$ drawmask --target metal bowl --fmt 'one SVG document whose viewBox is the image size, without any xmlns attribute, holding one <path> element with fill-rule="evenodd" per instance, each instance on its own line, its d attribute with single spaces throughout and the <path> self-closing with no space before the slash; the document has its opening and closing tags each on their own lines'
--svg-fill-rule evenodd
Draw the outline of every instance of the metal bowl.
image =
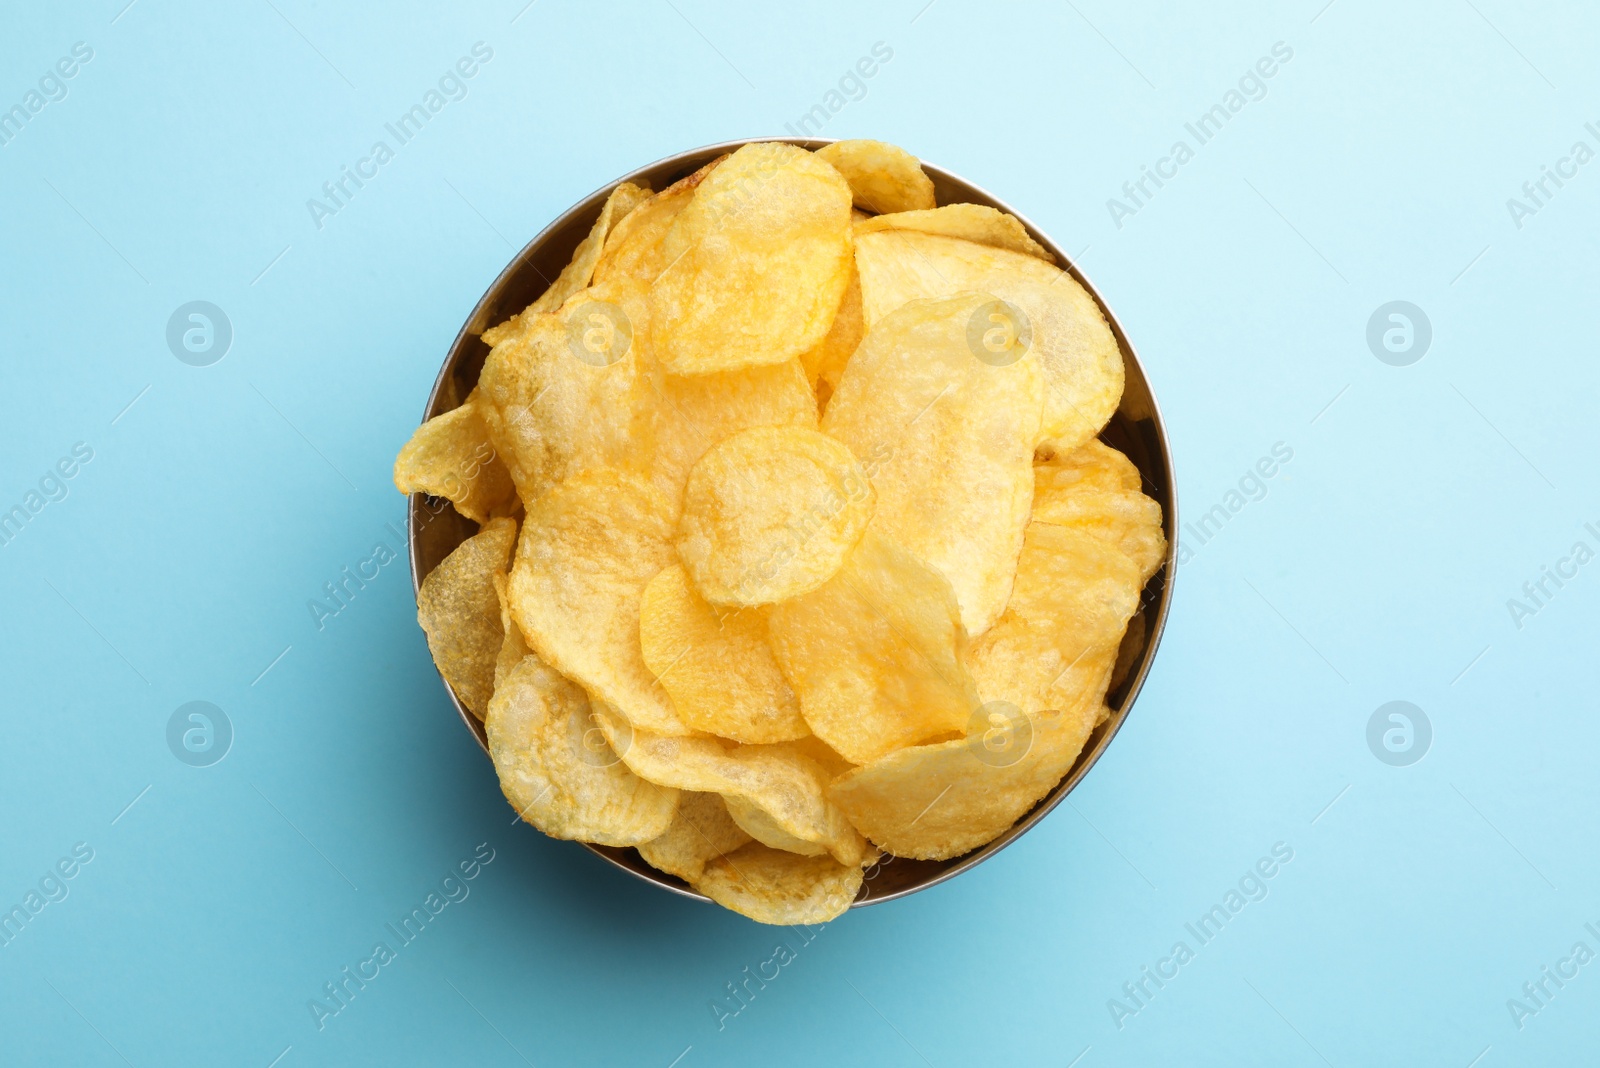
<svg viewBox="0 0 1600 1068">
<path fill-rule="evenodd" d="M 854 908 L 895 899 L 950 879 L 998 853 L 1040 821 L 1079 784 L 1110 744 L 1127 717 L 1153 662 L 1169 609 L 1177 543 L 1175 480 L 1165 428 L 1141 363 L 1115 315 L 1062 248 L 1008 204 L 954 174 L 924 161 L 939 204 L 966 202 L 987 205 L 1012 214 L 1097 301 L 1119 344 L 1125 362 L 1126 384 L 1120 407 L 1099 437 L 1128 455 L 1142 474 L 1144 491 L 1161 505 L 1169 555 L 1143 591 L 1141 609 L 1125 636 L 1118 667 L 1127 664 L 1106 699 L 1111 715 L 1092 734 L 1071 770 L 1045 798 L 995 841 L 946 862 L 888 858 L 870 870 Z M 610 191 L 622 181 L 645 182 L 658 191 L 710 161 L 749 142 L 741 139 L 679 153 L 624 175 L 575 204 L 529 242 L 491 284 L 452 343 L 424 411 L 425 420 L 455 408 L 474 386 L 489 350 L 479 336 L 485 329 L 515 314 L 535 300 L 566 265 L 575 247 L 588 233 Z M 446 501 L 414 493 L 409 504 L 409 549 L 414 588 L 456 546 L 477 531 L 475 524 L 458 515 Z M 707 900 L 680 880 L 649 867 L 634 849 L 581 844 L 623 870 L 665 889 L 700 900 Z M 445 684 L 460 718 L 487 753 L 485 729 Z M 748 139 L 780 141 L 813 150 L 829 143 L 830 139 L 784 137 Z"/>
</svg>

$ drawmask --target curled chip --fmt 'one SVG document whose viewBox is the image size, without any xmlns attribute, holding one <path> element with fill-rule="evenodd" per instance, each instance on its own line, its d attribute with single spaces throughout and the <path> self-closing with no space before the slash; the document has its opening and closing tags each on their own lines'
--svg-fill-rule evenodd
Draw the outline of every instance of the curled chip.
<svg viewBox="0 0 1600 1068">
<path fill-rule="evenodd" d="M 569 263 L 546 291 L 522 312 L 484 332 L 482 336 L 485 343 L 492 346 L 523 331 L 538 314 L 555 311 L 573 295 L 589 286 L 609 233 L 619 222 L 650 197 L 650 189 L 623 181 L 611 192 L 590 232 L 576 248 Z"/>
<path fill-rule="evenodd" d="M 671 825 L 678 806 L 678 791 L 639 779 L 613 755 L 592 717 L 590 702 L 583 690 L 554 671 L 534 654 L 524 657 L 496 689 L 485 722 L 489 749 L 505 795 L 520 816 L 549 836 L 615 846 L 637 845 L 661 836 Z"/>
<path fill-rule="evenodd" d="M 725 157 L 721 157 L 647 199 L 612 228 L 594 271 L 593 282 L 597 284 L 619 278 L 648 287 L 668 264 L 661 257 L 661 241 L 674 220 L 691 199 L 696 188 Z"/>
<path fill-rule="evenodd" d="M 846 865 L 826 856 L 802 856 L 753 842 L 708 863 L 694 887 L 718 904 L 760 923 L 786 925 L 823 923 L 836 918 L 849 908 L 860 890 L 865 872 L 860 864 Z"/>
<path fill-rule="evenodd" d="M 643 379 L 634 323 L 645 323 L 644 300 L 636 287 L 621 281 L 583 290 L 552 314 L 535 314 L 524 329 L 496 345 L 488 356 L 479 381 L 480 408 L 491 438 L 505 462 L 524 502 L 532 502 L 553 484 L 586 469 L 621 463 L 630 455 L 631 414 L 650 387 Z"/>
<path fill-rule="evenodd" d="M 833 323 L 823 340 L 799 357 L 811 385 L 817 390 L 819 402 L 824 402 L 838 384 L 845 368 L 864 335 L 864 324 L 859 280 L 852 263 L 848 284 Z"/>
<path fill-rule="evenodd" d="M 511 616 L 509 597 L 509 576 L 504 569 L 495 571 L 491 577 L 500 607 L 503 638 L 494 666 L 493 686 L 497 692 L 505 679 L 530 651 L 518 627 Z"/>
<path fill-rule="evenodd" d="M 642 778 L 679 789 L 722 794 L 725 802 L 759 810 L 774 828 L 799 841 L 819 845 L 844 864 L 859 864 L 866 854 L 866 843 L 823 792 L 831 776 L 821 767 L 790 745 L 733 745 L 710 737 L 666 737 L 635 729 L 625 744 L 620 725 L 602 709 L 596 715 L 607 738 L 630 769 Z"/>
<path fill-rule="evenodd" d="M 720 795 L 680 790 L 678 809 L 671 825 L 658 837 L 637 846 L 640 856 L 654 868 L 693 883 L 699 879 L 707 863 L 732 852 L 751 841 L 751 837 L 731 819 Z"/>
<path fill-rule="evenodd" d="M 679 718 L 689 727 L 745 743 L 773 743 L 802 738 L 810 733 L 800 714 L 798 702 L 775 661 L 768 642 L 768 629 L 764 611 L 756 608 L 717 609 L 696 594 L 683 568 L 674 564 L 660 571 L 644 590 L 640 611 L 640 636 L 644 661 L 669 693 Z"/>
<path fill-rule="evenodd" d="M 1010 603 L 1000 621 L 972 645 L 965 660 L 985 701 L 1004 700 L 1027 712 L 1097 702 L 1104 693 L 1127 622 L 1137 609 L 1142 580 L 1135 562 L 1106 540 L 1073 528 L 1035 522 L 1029 524 Z"/>
<path fill-rule="evenodd" d="M 871 764 L 844 775 L 830 787 L 830 795 L 874 844 L 897 856 L 935 861 L 958 856 L 995 839 L 1050 792 L 1075 762 L 1096 721 L 1096 706 L 1085 704 L 1079 707 L 1031 712 L 1013 728 L 1026 733 L 1027 739 L 1000 759 L 989 756 L 981 735 L 896 751 Z"/>
<path fill-rule="evenodd" d="M 394 481 L 401 493 L 422 492 L 450 500 L 458 512 L 477 523 L 485 523 L 493 512 L 515 499 L 515 490 L 508 470 L 496 454 L 479 410 L 476 389 L 463 404 L 422 424 L 399 453 L 394 467 Z"/>
<path fill-rule="evenodd" d="M 755 427 L 783 425 L 814 429 L 817 421 L 817 402 L 798 360 L 693 376 L 660 374 L 649 377 L 651 392 L 644 397 L 636 414 L 635 446 L 641 457 L 649 457 L 649 473 L 658 489 L 675 501 L 681 501 L 690 471 L 708 449 L 738 432 Z"/>
<path fill-rule="evenodd" d="M 886 230 L 908 230 L 963 239 L 982 245 L 1006 249 L 1038 258 L 1047 263 L 1054 263 L 1053 255 L 1029 235 L 1026 229 L 1016 217 L 987 206 L 967 203 L 956 203 L 926 210 L 906 211 L 876 216 L 855 224 L 856 235 Z"/>
<path fill-rule="evenodd" d="M 1065 455 L 1035 465 L 1034 522 L 1072 527 L 1097 536 L 1116 546 L 1137 565 L 1142 586 L 1162 563 L 1167 547 L 1158 503 L 1141 493 L 1139 471 L 1122 453 L 1097 441 L 1092 441 Z"/>
<path fill-rule="evenodd" d="M 935 194 L 932 182 L 922 170 L 918 159 L 899 147 L 878 141 L 861 139 L 839 141 L 817 150 L 816 155 L 839 171 L 849 185 L 856 206 L 870 212 L 887 213 L 931 209 L 935 207 Z"/>
<path fill-rule="evenodd" d="M 675 374 L 701 373 L 793 359 L 822 340 L 830 327 L 848 281 L 851 249 L 850 191 L 837 172 L 801 148 L 775 143 L 746 144 L 711 172 L 673 222 L 660 246 L 666 265 L 650 289 L 653 341 L 662 366 Z"/>
<path fill-rule="evenodd" d="M 633 727 L 662 734 L 690 733 L 675 712 L 670 699 L 642 659 L 639 636 L 641 596 L 650 579 L 675 560 L 670 538 L 677 518 L 672 504 L 637 474 L 603 468 L 570 479 L 529 504 L 509 586 L 512 613 L 531 647 L 549 664 L 619 711 Z"/>
<path fill-rule="evenodd" d="M 834 575 L 873 515 L 874 493 L 854 454 L 838 441 L 815 431 L 794 427 L 759 427 L 733 435 L 704 453 L 689 475 L 676 542 L 678 553 L 702 597 L 716 605 L 767 605 L 815 589 Z"/>
<path fill-rule="evenodd" d="M 967 633 L 977 636 L 990 626 L 1004 609 L 1029 513 L 1033 489 L 1033 452 L 1039 429 L 1044 387 L 1037 364 L 1019 338 L 1007 336 L 990 349 L 981 335 L 995 329 L 985 315 L 995 299 L 985 294 L 967 294 L 935 300 L 917 300 L 876 321 L 852 358 L 824 416 L 821 428 L 860 456 L 886 456 L 871 475 L 878 502 L 872 526 L 939 571 L 953 586 Z"/>
<path fill-rule="evenodd" d="M 509 518 L 490 519 L 478 533 L 460 544 L 423 579 L 418 597 L 418 618 L 439 671 L 463 703 L 478 719 L 484 718 L 493 688 L 495 667 L 504 635 L 492 575 L 507 566 L 517 535 L 517 523 Z"/>
<path fill-rule="evenodd" d="M 987 292 L 1020 310 L 1011 332 L 1029 336 L 1045 379 L 1046 391 L 1042 438 L 1056 439 L 1058 446 L 1069 450 L 1094 437 L 1114 413 L 1123 390 L 1124 372 L 1120 349 L 1094 299 L 1066 272 L 1033 256 L 953 238 L 905 230 L 888 230 L 861 234 L 855 246 L 867 328 L 911 300 L 972 291 Z"/>
<path fill-rule="evenodd" d="M 886 539 L 869 530 L 835 576 L 817 590 L 774 606 L 769 615 L 770 639 L 776 658 L 800 699 L 802 714 L 815 735 L 851 764 L 864 764 L 898 748 L 962 730 L 978 701 L 976 685 L 959 661 L 965 642 L 951 585 L 937 572 Z"/>
</svg>

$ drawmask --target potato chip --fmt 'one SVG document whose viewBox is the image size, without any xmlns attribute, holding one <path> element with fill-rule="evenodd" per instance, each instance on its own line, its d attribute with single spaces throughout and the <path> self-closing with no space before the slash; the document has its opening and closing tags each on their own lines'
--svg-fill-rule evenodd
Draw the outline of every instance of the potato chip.
<svg viewBox="0 0 1600 1068">
<path fill-rule="evenodd" d="M 644 590 L 640 610 L 640 636 L 644 661 L 668 692 L 679 717 L 689 727 L 745 743 L 774 743 L 806 737 L 810 732 L 800 714 L 798 702 L 772 655 L 764 610 L 753 608 L 717 609 L 699 598 L 682 566 L 673 565 L 663 569 Z"/>
<path fill-rule="evenodd" d="M 851 243 L 848 187 L 836 171 L 802 149 L 776 142 L 744 145 L 711 173 L 670 226 L 659 250 L 668 263 L 650 288 L 653 342 L 662 366 L 676 374 L 702 373 L 791 360 L 820 342 L 829 330 L 848 281 Z"/>
<path fill-rule="evenodd" d="M 569 263 L 544 293 L 520 313 L 484 332 L 482 336 L 485 343 L 492 346 L 523 331 L 537 314 L 555 311 L 573 295 L 589 286 L 609 233 L 620 221 L 651 196 L 648 186 L 640 186 L 623 181 L 610 193 L 589 233 L 577 246 Z"/>
<path fill-rule="evenodd" d="M 652 387 L 644 380 L 643 338 L 646 311 L 641 291 L 624 281 L 594 287 L 576 294 L 554 314 L 534 314 L 524 329 L 496 345 L 488 356 L 479 380 L 480 408 L 491 438 L 525 502 L 533 501 L 554 484 L 588 468 L 624 463 L 631 455 L 631 414 Z"/>
<path fill-rule="evenodd" d="M 982 245 L 1006 249 L 1053 263 L 1055 257 L 1033 238 L 1016 217 L 988 206 L 968 203 L 956 203 L 926 210 L 905 211 L 879 215 L 855 224 L 856 235 L 884 230 L 908 230 L 963 239 Z"/>
<path fill-rule="evenodd" d="M 863 765 L 891 750 L 962 730 L 978 701 L 975 683 L 959 661 L 966 641 L 949 581 L 883 536 L 868 531 L 834 577 L 817 590 L 774 606 L 769 615 L 770 641 L 779 664 L 800 699 L 802 713 L 813 733 L 850 763 Z"/>
<path fill-rule="evenodd" d="M 900 230 L 862 234 L 856 244 L 856 259 L 862 287 L 864 315 L 867 328 L 909 301 L 971 291 L 988 292 L 1018 310 L 1005 312 L 1009 334 L 1028 341 L 1025 347 L 1036 353 L 1047 387 L 1041 437 L 1057 439 L 1068 450 L 1096 436 L 1116 409 L 1123 390 L 1124 369 L 1118 344 L 1093 298 L 1067 273 L 1032 256 L 943 236 Z"/>
<path fill-rule="evenodd" d="M 681 500 L 691 470 L 708 449 L 742 430 L 760 426 L 794 426 L 814 430 L 817 422 L 817 402 L 798 360 L 781 363 L 692 376 L 657 374 L 647 378 L 652 391 L 644 397 L 636 414 L 636 447 L 658 489 L 674 500 Z"/>
<path fill-rule="evenodd" d="M 918 159 L 898 147 L 879 141 L 862 139 L 839 141 L 816 150 L 816 155 L 837 169 L 848 183 L 856 206 L 875 213 L 901 212 L 934 208 L 936 201 L 932 182 L 922 170 Z"/>
<path fill-rule="evenodd" d="M 561 676 L 534 654 L 522 659 L 492 695 L 485 723 L 489 749 L 507 799 L 521 817 L 549 836 L 613 846 L 629 846 L 651 841 L 667 831 L 678 808 L 678 791 L 641 780 L 614 756 L 593 719 L 589 699 L 581 688 Z"/>
<path fill-rule="evenodd" d="M 515 499 L 515 489 L 508 470 L 497 455 L 479 411 L 476 389 L 462 405 L 424 422 L 397 455 L 394 470 L 394 482 L 401 493 L 425 493 L 450 500 L 460 514 L 480 524 L 486 522 L 492 512 Z"/>
<path fill-rule="evenodd" d="M 511 611 L 533 650 L 554 667 L 615 708 L 636 728 L 674 736 L 690 733 L 674 711 L 670 698 L 645 664 L 639 647 L 640 599 L 650 579 L 675 560 L 670 538 L 677 519 L 675 508 L 638 474 L 599 468 L 568 480 L 529 505 L 510 578 Z"/>
<path fill-rule="evenodd" d="M 498 691 L 509 674 L 530 651 L 519 628 L 511 616 L 509 597 L 509 574 L 502 568 L 494 572 L 491 577 L 499 603 L 503 636 L 501 645 L 495 662 L 493 682 L 494 690 Z"/>
<path fill-rule="evenodd" d="M 439 671 L 460 700 L 479 720 L 484 717 L 493 687 L 494 670 L 504 635 L 492 575 L 507 566 L 517 535 L 517 522 L 508 518 L 491 519 L 478 533 L 460 544 L 423 579 L 418 596 L 418 618 Z"/>
<path fill-rule="evenodd" d="M 972 636 L 984 632 L 1004 610 L 1031 505 L 1034 444 L 1038 435 L 1044 388 L 1037 363 L 1018 345 L 991 351 L 980 336 L 991 329 L 985 311 L 997 302 L 985 293 L 911 302 L 875 323 L 852 358 L 822 420 L 822 429 L 874 464 L 871 480 L 879 499 L 872 526 L 943 574 L 955 591 L 963 625 Z"/>
<path fill-rule="evenodd" d="M 1096 707 L 1087 705 L 1021 714 L 1008 705 L 982 716 L 973 734 L 961 739 L 903 749 L 843 776 L 830 787 L 829 794 L 875 845 L 897 856 L 937 861 L 959 856 L 997 838 L 1055 787 L 1076 760 L 1096 721 Z M 997 745 L 990 732 L 1006 734 Z"/>
<path fill-rule="evenodd" d="M 808 857 L 778 850 L 754 842 L 708 863 L 694 887 L 719 905 L 766 925 L 822 924 L 843 915 L 858 895 L 865 874 L 861 865 L 845 865 L 827 856 Z"/>
<path fill-rule="evenodd" d="M 819 402 L 825 404 L 826 399 L 836 389 L 845 367 L 864 335 L 864 326 L 859 279 L 852 262 L 849 273 L 849 281 L 832 325 L 823 340 L 799 357 L 812 387 L 817 390 Z"/>
<path fill-rule="evenodd" d="M 823 792 L 830 778 L 825 770 L 790 745 L 738 745 L 710 737 L 668 737 L 637 729 L 630 731 L 601 708 L 596 717 L 612 747 L 634 773 L 655 783 L 680 789 L 721 794 L 728 805 L 742 803 L 761 812 L 782 833 L 802 842 L 819 844 L 842 863 L 859 864 L 866 854 L 866 843 L 837 808 L 826 800 Z"/>
<path fill-rule="evenodd" d="M 1167 547 L 1159 504 L 1139 491 L 1141 479 L 1137 468 L 1119 452 L 1095 440 L 1064 456 L 1035 465 L 1034 522 L 1072 527 L 1100 537 L 1122 550 L 1138 566 L 1141 586 L 1162 565 Z"/>
<path fill-rule="evenodd" d="M 735 823 L 755 840 L 773 848 L 807 856 L 817 856 L 828 855 L 828 850 L 824 845 L 807 841 L 786 832 L 760 808 L 735 797 L 727 797 L 725 801 L 726 810 Z"/>
<path fill-rule="evenodd" d="M 815 431 L 794 427 L 760 427 L 737 433 L 708 450 L 691 471 L 685 491 L 682 516 L 674 544 L 700 595 L 715 605 L 752 605 L 773 603 L 817 588 L 835 573 L 873 515 L 874 493 L 855 456 L 840 442 Z"/>
<path fill-rule="evenodd" d="M 696 188 L 726 156 L 720 157 L 646 200 L 613 227 L 594 271 L 594 285 L 620 277 L 645 287 L 653 282 L 667 264 L 661 253 L 661 240 L 678 214 L 690 201 Z"/>
<path fill-rule="evenodd" d="M 637 846 L 640 857 L 657 870 L 679 877 L 692 884 L 700 878 L 708 862 L 731 853 L 752 840 L 730 817 L 721 797 L 714 793 L 679 791 L 679 805 L 672 824 L 658 837 Z"/>
</svg>

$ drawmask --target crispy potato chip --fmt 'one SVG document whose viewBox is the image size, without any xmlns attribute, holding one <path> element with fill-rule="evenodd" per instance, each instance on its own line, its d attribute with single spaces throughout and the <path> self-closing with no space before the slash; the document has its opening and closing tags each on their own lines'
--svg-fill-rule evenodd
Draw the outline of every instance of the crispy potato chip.
<svg viewBox="0 0 1600 1068">
<path fill-rule="evenodd" d="M 629 436 L 632 414 L 652 388 L 646 381 L 641 353 L 646 311 L 640 290 L 625 282 L 613 282 L 577 293 L 554 314 L 535 314 L 521 331 L 497 344 L 488 356 L 479 380 L 480 406 L 489 434 L 525 502 L 532 502 L 553 485 L 582 470 L 623 463 L 634 453 Z"/>
<path fill-rule="evenodd" d="M 855 224 L 856 235 L 884 230 L 908 230 L 963 239 L 982 245 L 1006 249 L 1038 258 L 1047 263 L 1054 263 L 1054 256 L 1028 234 L 1026 229 L 1016 217 L 987 206 L 968 203 L 956 203 L 926 210 L 905 211 L 879 215 Z"/>
<path fill-rule="evenodd" d="M 860 890 L 864 875 L 861 864 L 845 865 L 827 856 L 809 857 L 776 850 L 755 841 L 708 863 L 694 887 L 718 904 L 760 923 L 780 925 L 819 924 L 835 919 L 850 907 Z"/>
<path fill-rule="evenodd" d="M 649 377 L 652 392 L 644 398 L 636 415 L 638 452 L 656 486 L 672 500 L 681 501 L 690 470 L 709 449 L 737 432 L 759 426 L 794 426 L 815 430 L 818 406 L 798 360 L 783 363 L 689 376 L 662 374 Z"/>
<path fill-rule="evenodd" d="M 727 156 L 715 160 L 646 200 L 613 227 L 594 271 L 594 284 L 621 277 L 643 287 L 651 284 L 667 264 L 661 254 L 661 240 L 678 214 L 690 201 L 696 188 Z"/>
<path fill-rule="evenodd" d="M 1159 504 L 1139 491 L 1141 480 L 1137 468 L 1117 450 L 1093 440 L 1069 454 L 1035 465 L 1034 522 L 1072 527 L 1103 538 L 1128 555 L 1139 569 L 1141 586 L 1160 567 L 1167 550 Z"/>
<path fill-rule="evenodd" d="M 909 301 L 970 291 L 989 292 L 1016 310 L 1002 309 L 1009 335 L 1027 341 L 1025 347 L 1036 353 L 1047 387 L 1041 436 L 1070 449 L 1093 438 L 1116 410 L 1123 389 L 1124 371 L 1120 349 L 1094 299 L 1067 273 L 1032 256 L 943 236 L 900 230 L 862 234 L 856 244 L 856 259 L 862 287 L 864 315 L 868 331 L 881 319 Z"/>
<path fill-rule="evenodd" d="M 752 840 L 730 817 L 721 797 L 714 793 L 679 791 L 679 804 L 673 823 L 660 836 L 637 846 L 640 857 L 657 870 L 679 877 L 692 884 L 700 878 L 708 862 L 728 854 Z"/>
<path fill-rule="evenodd" d="M 822 431 L 842 441 L 858 456 L 874 461 L 871 481 L 879 499 L 872 526 L 943 574 L 953 587 L 968 634 L 982 634 L 1004 610 L 1032 501 L 1034 444 L 1038 435 L 1045 388 L 1036 362 L 1018 346 L 990 351 L 982 337 L 990 328 L 986 310 L 997 302 L 985 293 L 911 302 L 875 323 L 852 358 L 822 420 Z"/>
<path fill-rule="evenodd" d="M 849 280 L 832 325 L 823 340 L 799 357 L 810 383 L 817 391 L 822 402 L 836 388 L 846 365 L 864 335 L 864 324 L 859 280 L 852 261 L 849 271 Z"/>
<path fill-rule="evenodd" d="M 727 797 L 725 801 L 726 810 L 735 823 L 755 840 L 773 848 L 807 856 L 817 856 L 828 855 L 828 850 L 824 845 L 804 840 L 788 833 L 758 807 L 735 797 Z"/>
<path fill-rule="evenodd" d="M 1096 707 L 1086 704 L 1076 708 L 1022 713 L 1009 706 L 985 714 L 967 738 L 899 750 L 840 778 L 828 792 L 875 845 L 897 856 L 934 861 L 956 857 L 995 839 L 1051 791 L 1075 762 L 1096 721 Z"/>
<path fill-rule="evenodd" d="M 978 702 L 976 686 L 959 659 L 966 643 L 953 592 L 943 576 L 885 538 L 869 530 L 835 576 L 817 590 L 774 606 L 769 615 L 770 639 L 775 656 L 800 699 L 802 713 L 814 734 L 849 762 L 861 765 L 897 748 L 962 730 Z"/>
<path fill-rule="evenodd" d="M 522 312 L 484 332 L 482 338 L 486 344 L 493 346 L 525 330 L 535 315 L 556 310 L 573 295 L 589 286 L 609 233 L 618 223 L 651 196 L 649 188 L 624 181 L 612 190 L 590 232 L 577 246 L 569 263 L 546 291 Z"/>
<path fill-rule="evenodd" d="M 418 596 L 418 619 L 425 632 L 432 656 L 442 676 L 467 708 L 480 719 L 484 718 L 493 687 L 495 666 L 503 638 L 498 602 L 492 576 L 507 566 L 517 535 L 517 523 L 509 518 L 490 519 L 477 534 L 462 542 L 423 579 Z"/>
<path fill-rule="evenodd" d="M 630 846 L 651 841 L 667 831 L 678 807 L 678 791 L 639 779 L 613 755 L 592 717 L 590 702 L 583 689 L 558 674 L 535 655 L 528 655 L 519 662 L 493 694 L 485 723 L 489 749 L 505 795 L 522 818 L 549 836 L 613 846 Z"/>
<path fill-rule="evenodd" d="M 640 599 L 647 584 L 663 568 L 676 561 L 670 539 L 677 518 L 675 507 L 636 473 L 599 468 L 561 483 L 529 506 L 511 575 L 509 590 L 513 616 L 534 651 L 597 698 L 614 706 L 634 727 L 669 736 L 691 733 L 674 711 L 670 698 L 645 664 L 639 647 Z"/>
<path fill-rule="evenodd" d="M 816 155 L 837 169 L 848 183 L 856 206 L 875 213 L 885 213 L 932 209 L 936 204 L 933 184 L 923 171 L 917 158 L 897 147 L 880 141 L 862 139 L 839 141 L 817 150 Z"/>
<path fill-rule="evenodd" d="M 493 683 L 494 690 L 498 691 L 509 674 L 530 652 L 519 628 L 511 616 L 509 597 L 509 574 L 502 568 L 491 575 L 500 608 L 503 638 L 495 663 Z"/>
<path fill-rule="evenodd" d="M 842 863 L 859 864 L 866 855 L 867 844 L 823 793 L 830 777 L 824 769 L 790 745 L 737 745 L 710 737 L 668 737 L 637 729 L 630 731 L 602 708 L 595 715 L 613 748 L 634 773 L 655 783 L 680 789 L 721 794 L 728 805 L 741 803 L 764 814 L 771 826 L 799 841 L 819 844 Z"/>
<path fill-rule="evenodd" d="M 644 661 L 669 693 L 679 718 L 689 727 L 745 743 L 774 743 L 802 738 L 811 733 L 800 715 L 799 704 L 772 655 L 764 610 L 754 608 L 716 609 L 698 596 L 682 566 L 673 565 L 663 569 L 644 590 L 640 610 L 640 636 Z"/>
<path fill-rule="evenodd" d="M 1136 564 L 1109 541 L 1077 529 L 1030 522 L 1010 603 L 998 624 L 971 645 L 965 661 L 985 702 L 1004 701 L 1028 713 L 1046 708 L 1073 708 L 1098 701 L 1105 691 L 1127 621 L 1137 609 L 1142 582 Z"/>
<path fill-rule="evenodd" d="M 1108 691 L 1113 691 L 1123 683 L 1130 674 L 1144 645 L 1147 627 L 1147 620 L 1142 609 L 1131 618 L 1119 647 L 1108 685 Z"/>
<path fill-rule="evenodd" d="M 707 177 L 670 227 L 659 248 L 667 264 L 650 289 L 653 340 L 660 363 L 674 374 L 702 373 L 791 360 L 816 345 L 828 333 L 848 281 L 851 243 L 848 187 L 836 171 L 802 149 L 778 143 L 756 143 L 741 147 Z"/>
<path fill-rule="evenodd" d="M 448 499 L 462 515 L 482 525 L 493 511 L 515 499 L 515 489 L 508 470 L 496 453 L 478 408 L 476 389 L 465 403 L 423 423 L 401 450 L 394 464 L 394 482 L 402 494 L 420 492 Z"/>
<path fill-rule="evenodd" d="M 701 596 L 715 605 L 753 605 L 773 603 L 818 588 L 835 573 L 872 518 L 875 495 L 855 456 L 840 442 L 815 431 L 794 427 L 760 427 L 737 433 L 708 450 L 689 474 L 676 542 L 678 553 Z"/>
</svg>

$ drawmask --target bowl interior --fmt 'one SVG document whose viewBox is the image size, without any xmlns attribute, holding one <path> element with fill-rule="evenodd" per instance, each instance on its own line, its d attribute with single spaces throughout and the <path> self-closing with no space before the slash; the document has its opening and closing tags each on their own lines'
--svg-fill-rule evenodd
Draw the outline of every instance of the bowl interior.
<svg viewBox="0 0 1600 1068">
<path fill-rule="evenodd" d="M 889 858 L 869 871 L 856 907 L 902 896 L 953 877 L 990 857 L 1022 835 L 1070 793 L 1100 757 L 1128 715 L 1154 657 L 1168 611 L 1177 540 L 1175 483 L 1162 419 L 1139 360 L 1115 316 L 1062 249 L 1023 216 L 981 188 L 924 161 L 939 204 L 977 203 L 1017 215 L 1030 232 L 1097 301 L 1123 351 L 1126 383 L 1120 407 L 1099 437 L 1128 456 L 1141 472 L 1144 491 L 1161 505 L 1169 555 L 1143 591 L 1140 609 L 1124 638 L 1121 660 L 1130 664 L 1106 699 L 1112 714 L 1092 734 L 1075 764 L 1059 785 L 1008 831 L 986 846 L 945 862 Z M 746 142 L 735 141 L 693 150 L 657 162 L 622 177 L 573 206 L 525 246 L 488 289 L 454 341 L 427 402 L 424 420 L 456 408 L 476 383 L 489 349 L 479 334 L 531 304 L 560 272 L 595 221 L 610 190 L 622 181 L 646 182 L 657 191 Z M 447 554 L 477 530 L 477 525 L 459 515 L 445 500 L 414 493 L 409 506 L 410 551 L 414 588 Z M 705 900 L 680 880 L 648 867 L 633 848 L 584 846 L 632 874 L 670 890 Z M 461 718 L 487 752 L 484 727 L 446 686 Z M 769 138 L 814 149 L 830 142 L 824 139 Z"/>
</svg>

